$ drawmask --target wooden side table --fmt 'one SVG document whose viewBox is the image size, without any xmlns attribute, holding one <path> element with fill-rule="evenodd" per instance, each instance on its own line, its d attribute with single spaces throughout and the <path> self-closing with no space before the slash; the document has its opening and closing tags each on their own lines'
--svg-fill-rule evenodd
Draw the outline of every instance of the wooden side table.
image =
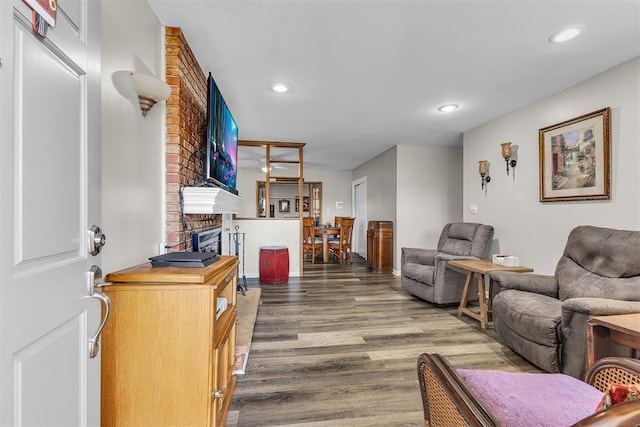
<svg viewBox="0 0 640 427">
<path fill-rule="evenodd" d="M 494 271 L 529 272 L 534 272 L 532 268 L 523 266 L 515 267 L 510 267 L 494 263 L 488 260 L 452 260 L 448 262 L 449 265 L 463 269 L 468 271 L 460 304 L 458 308 L 458 315 L 466 314 L 475 319 L 480 321 L 482 329 L 486 329 L 488 322 L 488 315 L 492 310 L 493 288 L 493 280 L 490 279 L 488 299 L 486 296 L 486 292 L 484 275 Z M 479 313 L 467 308 L 469 293 L 475 273 L 478 273 Z"/>
<path fill-rule="evenodd" d="M 611 351 L 612 343 L 628 347 L 636 350 L 640 350 L 640 313 L 604 316 L 595 316 L 590 318 L 587 323 L 587 359 L 588 367 L 591 367 L 598 359 L 612 355 Z"/>
</svg>

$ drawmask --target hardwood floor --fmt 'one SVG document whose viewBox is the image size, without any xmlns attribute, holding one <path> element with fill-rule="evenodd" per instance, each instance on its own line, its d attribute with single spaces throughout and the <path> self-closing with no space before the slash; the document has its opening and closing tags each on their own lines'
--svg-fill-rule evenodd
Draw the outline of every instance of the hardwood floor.
<svg viewBox="0 0 640 427">
<path fill-rule="evenodd" d="M 418 354 L 425 352 L 445 354 L 455 367 L 496 369 L 526 372 L 540 371 L 497 341 L 493 329 L 482 330 L 478 322 L 468 317 L 457 317 L 456 307 L 439 308 L 402 292 L 399 276 L 369 273 L 361 257 L 354 257 L 354 264 L 305 264 L 305 277 L 291 278 L 288 284 L 262 286 L 262 303 L 259 308 L 246 374 L 239 377 L 226 426 L 423 426 L 422 408 L 416 370 Z"/>
</svg>

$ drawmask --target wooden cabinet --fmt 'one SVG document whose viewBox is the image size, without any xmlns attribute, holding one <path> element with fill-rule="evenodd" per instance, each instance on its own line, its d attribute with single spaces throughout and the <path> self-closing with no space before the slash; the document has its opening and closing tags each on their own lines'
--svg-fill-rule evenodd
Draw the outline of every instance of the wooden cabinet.
<svg viewBox="0 0 640 427">
<path fill-rule="evenodd" d="M 218 262 L 203 268 L 155 267 L 145 264 L 108 274 L 106 280 L 111 283 L 103 289 L 111 300 L 111 312 L 102 334 L 101 426 L 157 426 L 178 425 L 223 426 L 237 381 L 232 374 L 235 364 L 237 256 L 222 256 Z M 221 298 L 226 299 L 227 308 L 216 316 L 217 309 L 223 304 Z"/>
<path fill-rule="evenodd" d="M 367 265 L 373 272 L 382 273 L 391 273 L 393 268 L 393 223 L 390 221 L 369 221 L 367 232 Z"/>
</svg>

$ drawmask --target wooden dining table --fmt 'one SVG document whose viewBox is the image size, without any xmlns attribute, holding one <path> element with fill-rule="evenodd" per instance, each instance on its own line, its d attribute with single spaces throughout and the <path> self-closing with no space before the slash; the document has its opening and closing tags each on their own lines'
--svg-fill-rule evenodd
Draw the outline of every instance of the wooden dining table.
<svg viewBox="0 0 640 427">
<path fill-rule="evenodd" d="M 328 239 L 332 236 L 336 236 L 340 235 L 341 227 L 328 227 L 324 226 L 322 227 L 314 227 L 314 235 L 317 236 L 322 237 L 323 257 L 323 263 L 328 263 L 329 259 L 329 254 Z"/>
</svg>

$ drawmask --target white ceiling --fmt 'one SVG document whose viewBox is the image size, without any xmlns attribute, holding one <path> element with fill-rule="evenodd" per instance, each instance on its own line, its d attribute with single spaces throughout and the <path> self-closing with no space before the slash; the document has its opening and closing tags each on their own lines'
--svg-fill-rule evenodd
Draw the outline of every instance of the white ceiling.
<svg viewBox="0 0 640 427">
<path fill-rule="evenodd" d="M 238 125 L 240 139 L 305 142 L 305 165 L 324 169 L 351 170 L 397 144 L 461 145 L 463 132 L 579 82 L 640 54 L 640 0 L 215 0 L 147 0 L 164 26 L 180 26 L 205 73 L 212 73 Z M 568 25 L 583 25 L 586 29 L 582 36 L 565 44 L 551 44 L 547 40 L 551 34 Z M 293 90 L 279 95 L 269 88 L 274 81 L 286 81 Z M 461 109 L 447 115 L 436 110 L 445 103 L 458 103 Z"/>
</svg>

